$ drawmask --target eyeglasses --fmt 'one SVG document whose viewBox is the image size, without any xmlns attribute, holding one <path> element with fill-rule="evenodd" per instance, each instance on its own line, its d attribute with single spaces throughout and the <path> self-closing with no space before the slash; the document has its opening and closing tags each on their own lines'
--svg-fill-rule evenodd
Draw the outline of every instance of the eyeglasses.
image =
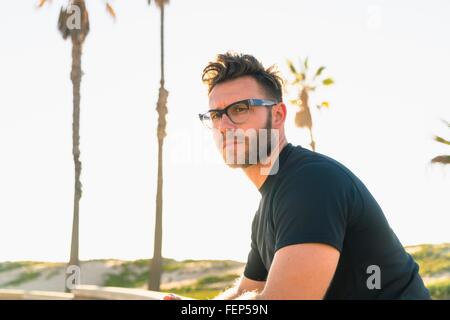
<svg viewBox="0 0 450 320">
<path fill-rule="evenodd" d="M 247 99 L 239 101 L 233 103 L 223 109 L 212 109 L 207 112 L 203 114 L 199 114 L 199 117 L 202 122 L 207 128 L 211 129 L 217 126 L 221 119 L 224 114 L 226 114 L 233 124 L 241 124 L 247 121 L 250 115 L 250 107 L 271 107 L 279 103 L 273 100 L 261 99 Z"/>
</svg>

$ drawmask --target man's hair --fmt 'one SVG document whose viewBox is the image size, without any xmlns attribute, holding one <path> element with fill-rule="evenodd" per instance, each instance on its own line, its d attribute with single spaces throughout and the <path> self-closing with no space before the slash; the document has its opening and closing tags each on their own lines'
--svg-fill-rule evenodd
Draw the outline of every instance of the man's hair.
<svg viewBox="0 0 450 320">
<path fill-rule="evenodd" d="M 203 71 L 202 80 L 208 87 L 208 93 L 210 93 L 214 86 L 223 82 L 245 76 L 252 76 L 257 82 L 271 98 L 275 99 L 279 102 L 282 102 L 283 81 L 277 69 L 274 65 L 266 69 L 264 67 L 254 56 L 246 54 L 242 54 L 231 52 L 227 52 L 224 54 L 218 54 L 215 61 L 209 62 Z"/>
</svg>

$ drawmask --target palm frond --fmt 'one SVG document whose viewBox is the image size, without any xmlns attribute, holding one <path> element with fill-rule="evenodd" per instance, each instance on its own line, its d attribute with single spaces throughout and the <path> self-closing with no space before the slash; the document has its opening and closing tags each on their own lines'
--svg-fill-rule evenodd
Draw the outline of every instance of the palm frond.
<svg viewBox="0 0 450 320">
<path fill-rule="evenodd" d="M 320 107 L 329 108 L 329 102 L 327 101 L 323 101 L 320 106 Z"/>
<path fill-rule="evenodd" d="M 48 1 L 46 0 L 39 0 L 39 2 L 38 7 L 40 8 Z"/>
<path fill-rule="evenodd" d="M 431 163 L 437 163 L 446 164 L 450 164 L 450 155 L 439 155 L 441 156 L 437 156 L 431 160 Z"/>
<path fill-rule="evenodd" d="M 292 61 L 288 59 L 287 62 L 287 64 L 291 72 L 295 77 L 298 73 Z"/>
<path fill-rule="evenodd" d="M 437 142 L 442 143 L 448 145 L 450 145 L 450 141 L 447 140 L 439 136 L 434 136 L 434 140 Z"/>
<path fill-rule="evenodd" d="M 334 84 L 334 80 L 332 78 L 328 78 L 326 79 L 325 79 L 322 81 L 323 85 L 327 86 L 330 85 Z"/>
<path fill-rule="evenodd" d="M 107 2 L 106 3 L 106 9 L 109 14 L 115 19 L 116 19 L 116 14 L 112 6 Z"/>
<path fill-rule="evenodd" d="M 320 76 L 325 68 L 327 67 L 324 66 L 322 66 L 318 68 L 313 78 L 313 80 Z"/>
<path fill-rule="evenodd" d="M 431 160 L 431 163 L 437 163 L 446 164 L 450 164 L 450 155 L 439 155 L 441 156 L 437 156 Z M 443 138 L 439 136 L 435 135 L 433 138 L 435 141 L 446 145 L 450 145 L 450 141 Z M 443 122 L 449 127 L 450 127 L 450 123 L 442 119 L 442 123 Z"/>
</svg>

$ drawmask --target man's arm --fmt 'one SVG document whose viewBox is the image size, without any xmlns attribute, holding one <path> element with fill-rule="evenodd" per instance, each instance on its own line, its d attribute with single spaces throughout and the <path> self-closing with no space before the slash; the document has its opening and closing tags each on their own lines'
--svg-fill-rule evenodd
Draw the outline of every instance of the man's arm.
<svg viewBox="0 0 450 320">
<path fill-rule="evenodd" d="M 252 292 L 255 294 L 261 293 L 264 289 L 266 282 L 264 281 L 258 281 L 252 280 L 242 275 L 236 282 L 234 286 L 215 297 L 214 300 L 232 300 L 238 298 L 246 292 Z"/>
<path fill-rule="evenodd" d="M 287 300 L 305 299 L 309 300 L 318 299 L 323 299 L 334 275 L 339 260 L 340 254 L 336 248 L 325 244 L 313 243 L 306 243 L 287 246 L 280 249 L 275 253 L 274 259 L 269 272 L 266 285 L 261 293 L 245 293 L 236 299 Z"/>
</svg>

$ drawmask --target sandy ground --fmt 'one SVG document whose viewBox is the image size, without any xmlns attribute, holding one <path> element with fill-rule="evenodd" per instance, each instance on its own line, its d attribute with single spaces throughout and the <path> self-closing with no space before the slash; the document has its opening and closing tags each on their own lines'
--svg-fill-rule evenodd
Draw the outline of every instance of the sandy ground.
<svg viewBox="0 0 450 320">
<path fill-rule="evenodd" d="M 60 263 L 32 262 L 30 265 L 10 270 L 0 272 L 0 288 L 32 290 L 59 291 L 63 293 L 65 280 L 65 263 Z M 225 261 L 204 260 L 185 263 L 184 262 L 182 268 L 169 272 L 164 272 L 161 281 L 161 290 L 168 290 L 179 287 L 192 285 L 200 278 L 207 276 L 218 275 L 226 275 L 230 274 L 241 275 L 245 267 L 244 263 L 232 261 L 223 262 Z M 81 284 L 104 286 L 105 278 L 108 274 L 118 274 L 121 270 L 121 265 L 128 261 L 114 260 L 97 260 L 82 262 L 81 269 Z M 424 281 L 427 285 L 442 280 L 450 279 L 450 272 L 444 272 L 431 276 L 422 277 Z M 28 273 L 39 272 L 38 277 L 19 284 L 7 285 L 10 281 L 21 278 L 27 271 Z M 421 249 L 421 245 L 405 247 L 409 253 L 413 253 Z M 231 284 L 232 282 L 226 283 L 216 283 L 212 285 L 222 288 Z M 129 267 L 138 272 L 145 270 L 134 265 Z M 146 289 L 145 284 L 141 288 Z"/>
<path fill-rule="evenodd" d="M 13 270 L 0 272 L 0 288 L 31 290 L 57 291 L 64 292 L 65 274 L 65 265 L 56 263 L 35 263 L 31 266 L 18 268 Z M 234 262 L 230 263 L 229 267 L 217 266 L 212 263 L 206 262 L 187 264 L 183 269 L 163 273 L 161 281 L 161 290 L 167 290 L 177 287 L 191 285 L 198 279 L 205 276 L 231 274 L 242 274 L 244 267 L 244 263 Z M 81 263 L 81 283 L 84 284 L 103 286 L 106 274 L 116 274 L 120 272 L 119 266 L 125 262 L 118 260 L 105 260 L 103 261 L 90 261 Z M 18 278 L 25 272 L 36 272 L 40 273 L 39 277 L 23 283 L 14 285 L 5 285 L 10 281 Z M 145 289 L 145 285 L 141 288 Z"/>
</svg>

